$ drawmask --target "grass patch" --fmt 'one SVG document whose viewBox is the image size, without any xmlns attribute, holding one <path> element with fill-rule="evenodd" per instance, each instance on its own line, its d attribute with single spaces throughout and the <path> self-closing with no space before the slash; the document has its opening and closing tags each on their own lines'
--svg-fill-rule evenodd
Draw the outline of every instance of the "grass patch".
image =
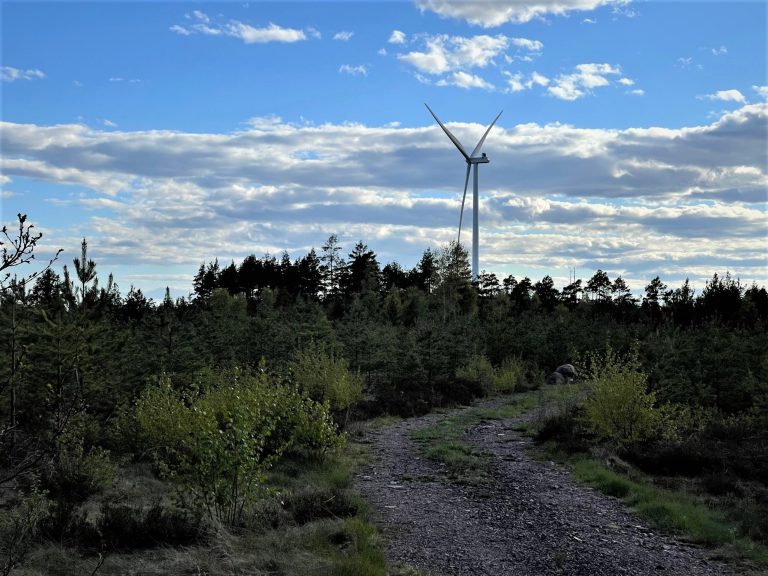
<svg viewBox="0 0 768 576">
<path fill-rule="evenodd" d="M 547 388 L 533 392 L 522 393 L 506 397 L 504 403 L 497 407 L 481 407 L 477 406 L 457 411 L 453 410 L 446 412 L 444 417 L 433 425 L 411 433 L 411 437 L 426 458 L 442 463 L 449 479 L 458 483 L 474 485 L 481 484 L 489 478 L 492 467 L 491 455 L 474 447 L 464 439 L 471 428 L 488 420 L 504 420 L 514 418 L 545 403 L 572 393 L 573 385 Z"/>
<path fill-rule="evenodd" d="M 646 478 L 636 471 L 632 473 L 632 478 L 608 468 L 599 460 L 581 455 L 569 455 L 559 449 L 555 443 L 547 446 L 547 456 L 569 466 L 575 479 L 608 495 L 618 498 L 656 529 L 714 549 L 716 557 L 745 566 L 745 573 L 763 573 L 768 566 L 768 547 L 743 536 L 739 536 L 737 523 L 730 519 L 725 510 L 715 507 L 705 498 L 688 490 L 662 488 L 653 484 L 653 478 Z"/>
</svg>

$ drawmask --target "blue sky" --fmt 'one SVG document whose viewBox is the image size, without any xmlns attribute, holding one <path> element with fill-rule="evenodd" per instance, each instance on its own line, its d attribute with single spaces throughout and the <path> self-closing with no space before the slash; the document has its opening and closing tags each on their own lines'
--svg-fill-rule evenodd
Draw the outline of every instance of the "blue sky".
<svg viewBox="0 0 768 576">
<path fill-rule="evenodd" d="M 45 232 L 44 249 L 66 248 L 62 263 L 77 255 L 79 239 L 87 237 L 102 275 L 112 271 L 124 292 L 132 284 L 157 297 L 168 284 L 177 295 L 187 294 L 199 262 L 289 251 L 296 258 L 337 232 L 347 250 L 362 238 L 381 259 L 412 267 L 425 249 L 455 239 L 465 164 L 422 106 L 427 101 L 470 150 L 498 110 L 505 111 L 484 145 L 492 163 L 481 168 L 481 267 L 503 275 L 553 276 L 562 285 L 572 267 L 585 279 L 598 268 L 623 276 L 637 292 L 656 274 L 673 286 L 689 276 L 699 290 L 713 273 L 729 271 L 747 282 L 768 282 L 766 227 L 767 65 L 766 2 L 637 2 L 598 0 L 466 2 L 419 0 L 415 2 L 85 3 L 2 2 L 2 151 L 2 221 L 8 224 L 20 210 Z"/>
</svg>

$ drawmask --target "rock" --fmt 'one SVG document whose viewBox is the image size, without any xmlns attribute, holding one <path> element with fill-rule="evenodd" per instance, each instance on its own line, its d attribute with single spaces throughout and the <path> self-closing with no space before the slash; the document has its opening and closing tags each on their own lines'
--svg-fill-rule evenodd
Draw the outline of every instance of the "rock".
<svg viewBox="0 0 768 576">
<path fill-rule="evenodd" d="M 551 385 L 555 385 L 564 384 L 566 381 L 566 377 L 561 374 L 562 373 L 556 372 L 552 372 L 545 380 L 546 384 Z"/>
<path fill-rule="evenodd" d="M 557 368 L 555 372 L 562 375 L 566 380 L 571 380 L 577 378 L 577 372 L 572 364 L 563 364 Z"/>
</svg>

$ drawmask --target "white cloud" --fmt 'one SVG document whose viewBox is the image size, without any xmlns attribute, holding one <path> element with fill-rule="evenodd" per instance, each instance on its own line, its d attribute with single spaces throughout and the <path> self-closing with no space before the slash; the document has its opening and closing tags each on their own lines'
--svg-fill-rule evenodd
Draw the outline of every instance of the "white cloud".
<svg viewBox="0 0 768 576">
<path fill-rule="evenodd" d="M 436 75 L 448 72 L 477 68 L 484 68 L 491 64 L 494 58 L 500 55 L 509 47 L 510 39 L 503 35 L 492 36 L 484 35 L 468 37 L 441 35 L 430 36 L 424 36 L 425 47 L 424 51 L 413 51 L 396 56 L 400 60 L 410 64 L 420 71 Z"/>
<path fill-rule="evenodd" d="M 191 35 L 192 33 L 191 31 L 187 29 L 180 25 L 176 24 L 170 27 L 169 26 L 169 30 L 177 34 L 187 36 Z"/>
<path fill-rule="evenodd" d="M 205 23 L 209 23 L 210 19 L 205 13 L 199 10 L 195 10 L 190 14 L 186 14 L 185 17 L 189 19 L 195 19 L 201 21 Z"/>
<path fill-rule="evenodd" d="M 386 49 L 382 47 L 377 52 L 378 55 L 382 56 L 386 56 L 388 53 Z"/>
<path fill-rule="evenodd" d="M 116 128 L 118 125 L 112 121 L 108 119 L 104 119 L 103 122 L 104 125 L 111 128 Z"/>
<path fill-rule="evenodd" d="M 727 90 L 722 90 L 714 93 L 696 97 L 699 99 L 713 100 L 720 101 L 742 103 L 746 103 L 746 99 L 740 91 L 735 89 L 731 89 Z"/>
<path fill-rule="evenodd" d="M 237 20 L 232 20 L 219 24 L 212 22 L 211 18 L 201 11 L 196 10 L 185 16 L 194 22 L 185 26 L 176 24 L 170 27 L 170 31 L 180 35 L 187 36 L 194 34 L 200 34 L 212 36 L 225 36 L 237 38 L 247 44 L 258 44 L 276 42 L 291 43 L 305 40 L 309 37 L 320 38 L 319 32 L 311 28 L 306 31 L 292 28 L 285 28 L 272 23 L 262 27 L 255 27 Z"/>
<path fill-rule="evenodd" d="M 759 86 L 753 85 L 752 88 L 761 98 L 768 99 L 768 86 Z"/>
<path fill-rule="evenodd" d="M 416 4 L 422 12 L 431 11 L 443 17 L 464 20 L 472 24 L 488 28 L 500 26 L 507 23 L 523 23 L 550 15 L 561 16 L 573 11 L 590 11 L 606 5 L 620 6 L 627 4 L 628 0 L 505 0 L 470 2 L 463 0 L 416 0 Z"/>
<path fill-rule="evenodd" d="M 388 42 L 392 44 L 404 44 L 406 40 L 406 34 L 401 31 L 397 30 L 393 30 L 389 38 Z"/>
<path fill-rule="evenodd" d="M 603 63 L 588 63 L 575 66 L 575 72 L 568 74 L 562 74 L 555 78 L 548 88 L 548 92 L 553 96 L 559 99 L 572 101 L 590 94 L 592 89 L 610 85 L 610 80 L 607 76 L 621 75 L 621 67 Z"/>
<path fill-rule="evenodd" d="M 532 40 L 525 38 L 511 38 L 510 41 L 511 44 L 518 47 L 523 48 L 531 52 L 541 52 L 543 49 L 543 42 L 536 40 Z"/>
<path fill-rule="evenodd" d="M 521 72 L 514 73 L 504 72 L 504 74 L 507 78 L 508 90 L 511 92 L 517 92 L 527 90 L 532 88 L 535 85 L 546 87 L 550 82 L 549 78 L 535 71 L 526 79 L 524 74 Z"/>
<path fill-rule="evenodd" d="M 354 32 L 348 31 L 340 31 L 335 34 L 334 33 L 333 39 L 336 40 L 343 41 L 347 41 L 351 39 L 354 34 Z"/>
<path fill-rule="evenodd" d="M 108 82 L 115 83 L 124 83 L 122 82 L 134 84 L 142 82 L 140 81 L 142 80 L 135 78 L 112 77 L 110 77 Z"/>
<path fill-rule="evenodd" d="M 355 66 L 347 64 L 342 64 L 338 70 L 340 74 L 341 73 L 356 76 L 358 75 L 367 76 L 368 71 L 365 65 L 357 65 Z"/>
<path fill-rule="evenodd" d="M 722 55 L 728 53 L 727 47 L 721 45 L 720 47 L 711 49 L 711 53 L 716 56 Z"/>
<path fill-rule="evenodd" d="M 436 85 L 441 86 L 456 86 L 466 89 L 477 88 L 490 91 L 494 90 L 494 86 L 479 76 L 467 73 L 462 71 L 452 73 L 448 76 L 437 81 Z"/>
<path fill-rule="evenodd" d="M 52 183 L 56 202 L 67 201 L 83 210 L 95 253 L 103 270 L 122 263 L 136 273 L 137 265 L 179 263 L 192 277 L 201 259 L 241 258 L 250 253 L 290 251 L 296 257 L 338 231 L 346 248 L 362 237 L 379 254 L 381 263 L 396 259 L 406 266 L 414 265 L 423 250 L 455 237 L 463 175 L 460 159 L 425 110 L 423 127 L 372 127 L 355 124 L 293 125 L 274 117 L 255 119 L 244 130 L 232 133 L 191 133 L 158 130 L 138 131 L 96 130 L 78 124 L 49 126 L 3 123 L 2 175 Z M 585 129 L 561 124 L 497 124 L 485 144 L 491 163 L 483 168 L 482 266 L 498 272 L 528 265 L 549 270 L 575 265 L 588 269 L 622 267 L 645 281 L 660 273 L 666 282 L 689 274 L 702 280 L 726 266 L 746 280 L 767 281 L 764 260 L 766 165 L 768 103 L 746 105 L 707 125 L 678 128 Z M 464 143 L 478 140 L 490 119 L 473 112 L 481 123 L 449 123 L 450 129 Z M 56 228 L 47 237 L 76 254 L 81 237 L 77 230 Z M 66 185 L 76 186 L 79 193 L 71 195 Z"/>
<path fill-rule="evenodd" d="M 624 77 L 618 80 L 618 83 L 623 85 L 626 86 L 631 86 L 635 84 L 634 80 Z"/>
<path fill-rule="evenodd" d="M 582 23 L 587 24 L 597 24 L 597 19 L 585 18 L 582 20 Z"/>
<path fill-rule="evenodd" d="M 13 82 L 17 80 L 29 80 L 45 78 L 45 74 L 39 69 L 20 69 L 9 66 L 2 66 L 0 73 L 3 82 Z"/>
<path fill-rule="evenodd" d="M 645 95 L 645 91 L 642 89 L 635 89 L 628 91 L 628 94 L 634 95 L 641 96 Z"/>
<path fill-rule="evenodd" d="M 257 28 L 237 21 L 233 21 L 225 26 L 224 30 L 227 35 L 239 38 L 246 44 L 260 43 L 279 42 L 289 43 L 306 40 L 306 34 L 301 30 L 281 27 L 272 23 L 265 27 Z"/>
</svg>

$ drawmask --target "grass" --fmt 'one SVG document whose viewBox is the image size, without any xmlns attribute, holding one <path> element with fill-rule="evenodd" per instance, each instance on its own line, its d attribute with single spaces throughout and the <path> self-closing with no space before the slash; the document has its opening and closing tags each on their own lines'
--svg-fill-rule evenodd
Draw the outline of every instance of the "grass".
<svg viewBox="0 0 768 576">
<path fill-rule="evenodd" d="M 747 560 L 746 570 L 765 570 L 768 566 L 768 547 L 738 534 L 738 527 L 723 509 L 714 508 L 702 496 L 687 490 L 667 490 L 654 485 L 651 478 L 631 479 L 608 468 L 599 460 L 583 456 L 571 456 L 567 460 L 575 479 L 604 493 L 619 498 L 652 526 L 661 531 L 674 534 L 685 539 L 715 549 L 716 555 L 724 559 L 738 562 Z"/>
<path fill-rule="evenodd" d="M 546 402 L 560 397 L 569 392 L 571 386 L 550 387 L 542 390 L 517 394 L 505 397 L 505 403 L 495 408 L 474 406 L 460 411 L 449 411 L 441 420 L 429 427 L 413 432 L 411 437 L 425 457 L 443 464 L 448 478 L 453 481 L 464 484 L 477 485 L 484 483 L 489 477 L 492 467 L 491 455 L 474 447 L 464 440 L 468 430 L 484 421 L 493 420 L 502 420 L 514 418 Z"/>
</svg>

